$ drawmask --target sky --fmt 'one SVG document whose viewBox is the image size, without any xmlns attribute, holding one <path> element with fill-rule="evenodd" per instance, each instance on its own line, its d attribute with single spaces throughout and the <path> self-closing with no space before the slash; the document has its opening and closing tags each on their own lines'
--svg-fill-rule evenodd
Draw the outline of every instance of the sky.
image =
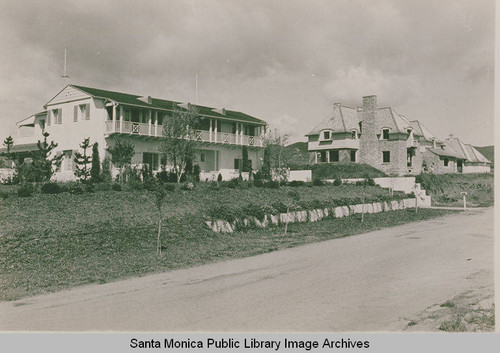
<svg viewBox="0 0 500 353">
<path fill-rule="evenodd" d="M 362 106 L 362 96 L 377 95 L 379 106 L 390 106 L 411 120 L 419 120 L 441 140 L 452 133 L 466 142 L 478 146 L 493 145 L 493 134 L 495 11 L 495 0 L 309 0 L 237 0 L 148 1 L 74 0 L 16 1 L 0 0 L 0 136 L 2 140 L 10 134 L 16 138 L 16 122 L 42 110 L 44 105 L 68 83 L 191 103 L 197 99 L 198 104 L 241 111 L 264 120 L 281 133 L 290 135 L 290 142 L 305 141 L 304 135 L 329 114 L 335 101 L 350 106 Z M 62 78 L 65 48 L 67 48 L 67 79 Z M 196 94 L 196 75 L 198 79 L 198 94 Z"/>
</svg>

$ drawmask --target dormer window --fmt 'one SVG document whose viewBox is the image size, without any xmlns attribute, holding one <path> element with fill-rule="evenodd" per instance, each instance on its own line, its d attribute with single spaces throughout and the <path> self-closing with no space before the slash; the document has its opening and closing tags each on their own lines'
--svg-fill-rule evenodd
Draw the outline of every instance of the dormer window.
<svg viewBox="0 0 500 353">
<path fill-rule="evenodd" d="M 331 131 L 324 131 L 323 134 L 323 140 L 331 140 Z"/>
<path fill-rule="evenodd" d="M 389 129 L 385 128 L 387 129 L 382 129 L 382 139 L 385 140 L 389 140 Z"/>
</svg>

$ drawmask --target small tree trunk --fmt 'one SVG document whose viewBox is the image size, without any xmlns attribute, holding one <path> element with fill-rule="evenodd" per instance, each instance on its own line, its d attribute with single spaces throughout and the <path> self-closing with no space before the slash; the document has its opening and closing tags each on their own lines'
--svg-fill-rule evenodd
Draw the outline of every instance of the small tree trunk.
<svg viewBox="0 0 500 353">
<path fill-rule="evenodd" d="M 286 217 L 285 228 L 285 232 L 284 234 L 286 237 L 287 233 L 288 222 L 289 212 L 289 207 L 287 207 Z"/>
<path fill-rule="evenodd" d="M 158 227 L 157 245 L 157 256 L 161 256 L 161 227 L 162 219 L 161 217 L 159 218 Z"/>
<path fill-rule="evenodd" d="M 364 222 L 364 217 L 365 201 L 365 186 L 363 186 L 362 201 L 362 209 L 361 222 Z"/>
</svg>

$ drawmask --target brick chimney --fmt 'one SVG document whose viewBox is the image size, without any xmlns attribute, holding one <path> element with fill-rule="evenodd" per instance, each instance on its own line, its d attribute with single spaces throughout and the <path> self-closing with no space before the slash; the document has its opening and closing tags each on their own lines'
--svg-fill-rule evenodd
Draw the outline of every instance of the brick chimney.
<svg viewBox="0 0 500 353">
<path fill-rule="evenodd" d="M 377 97 L 376 95 L 372 95 L 370 96 L 363 96 L 363 110 L 369 111 L 372 110 L 376 110 L 377 108 Z"/>
</svg>

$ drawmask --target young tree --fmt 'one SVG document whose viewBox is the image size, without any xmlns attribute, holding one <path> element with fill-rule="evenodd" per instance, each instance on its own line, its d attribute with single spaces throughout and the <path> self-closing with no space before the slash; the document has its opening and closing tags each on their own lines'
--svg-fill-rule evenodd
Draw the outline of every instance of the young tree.
<svg viewBox="0 0 500 353">
<path fill-rule="evenodd" d="M 8 160 L 13 161 L 15 158 L 15 154 L 13 153 L 11 153 L 11 149 L 14 143 L 14 141 L 11 135 L 10 135 L 4 140 L 3 144 L 7 149 L 7 153 L 4 155 L 6 156 Z"/>
<path fill-rule="evenodd" d="M 54 172 L 54 170 L 60 166 L 63 156 L 64 155 L 56 155 L 52 156 L 52 151 L 59 145 L 53 142 L 47 143 L 47 139 L 50 133 L 46 132 L 43 133 L 44 141 L 42 142 L 38 139 L 37 145 L 38 151 L 34 152 L 31 154 L 33 161 L 31 168 L 32 170 L 34 181 L 49 181 Z"/>
<path fill-rule="evenodd" d="M 88 148 L 89 150 L 90 144 L 90 138 L 86 138 L 80 145 L 84 153 L 76 152 L 75 155 L 74 161 L 76 164 L 75 168 L 74 175 L 78 178 L 83 182 L 87 182 L 90 176 L 90 169 L 89 165 L 91 164 L 91 157 L 87 153 Z"/>
<path fill-rule="evenodd" d="M 123 170 L 126 165 L 130 164 L 135 151 L 134 152 L 135 147 L 133 144 L 122 138 L 117 138 L 113 146 L 107 149 L 110 153 L 112 157 L 111 159 L 113 164 L 119 168 L 119 182 L 122 183 L 123 175 Z"/>
<path fill-rule="evenodd" d="M 103 161 L 102 164 L 101 173 L 99 177 L 99 180 L 104 182 L 108 182 L 112 181 L 111 163 L 112 163 L 110 158 L 107 156 L 106 156 Z"/>
<path fill-rule="evenodd" d="M 271 174 L 276 176 L 279 182 L 286 179 L 289 165 L 293 158 L 293 154 L 290 150 L 286 148 L 289 136 L 285 133 L 284 135 L 280 134 L 278 130 L 275 130 L 274 134 L 271 132 L 268 134 L 264 142 L 268 151 L 268 158 L 271 171 Z M 266 159 L 266 155 L 264 155 L 264 159 Z"/>
<path fill-rule="evenodd" d="M 177 178 L 177 182 L 180 183 L 181 178 L 186 171 L 186 167 L 189 162 L 195 159 L 195 148 L 196 138 L 195 131 L 199 124 L 200 119 L 194 107 L 188 106 L 188 108 L 183 110 L 179 109 L 174 110 L 171 116 L 166 118 L 163 123 L 163 141 L 160 149 L 175 173 Z"/>
<path fill-rule="evenodd" d="M 92 183 L 93 182 L 98 182 L 100 181 L 101 173 L 101 169 L 99 151 L 97 142 L 95 142 L 92 147 L 92 161 L 90 173 Z"/>
</svg>

